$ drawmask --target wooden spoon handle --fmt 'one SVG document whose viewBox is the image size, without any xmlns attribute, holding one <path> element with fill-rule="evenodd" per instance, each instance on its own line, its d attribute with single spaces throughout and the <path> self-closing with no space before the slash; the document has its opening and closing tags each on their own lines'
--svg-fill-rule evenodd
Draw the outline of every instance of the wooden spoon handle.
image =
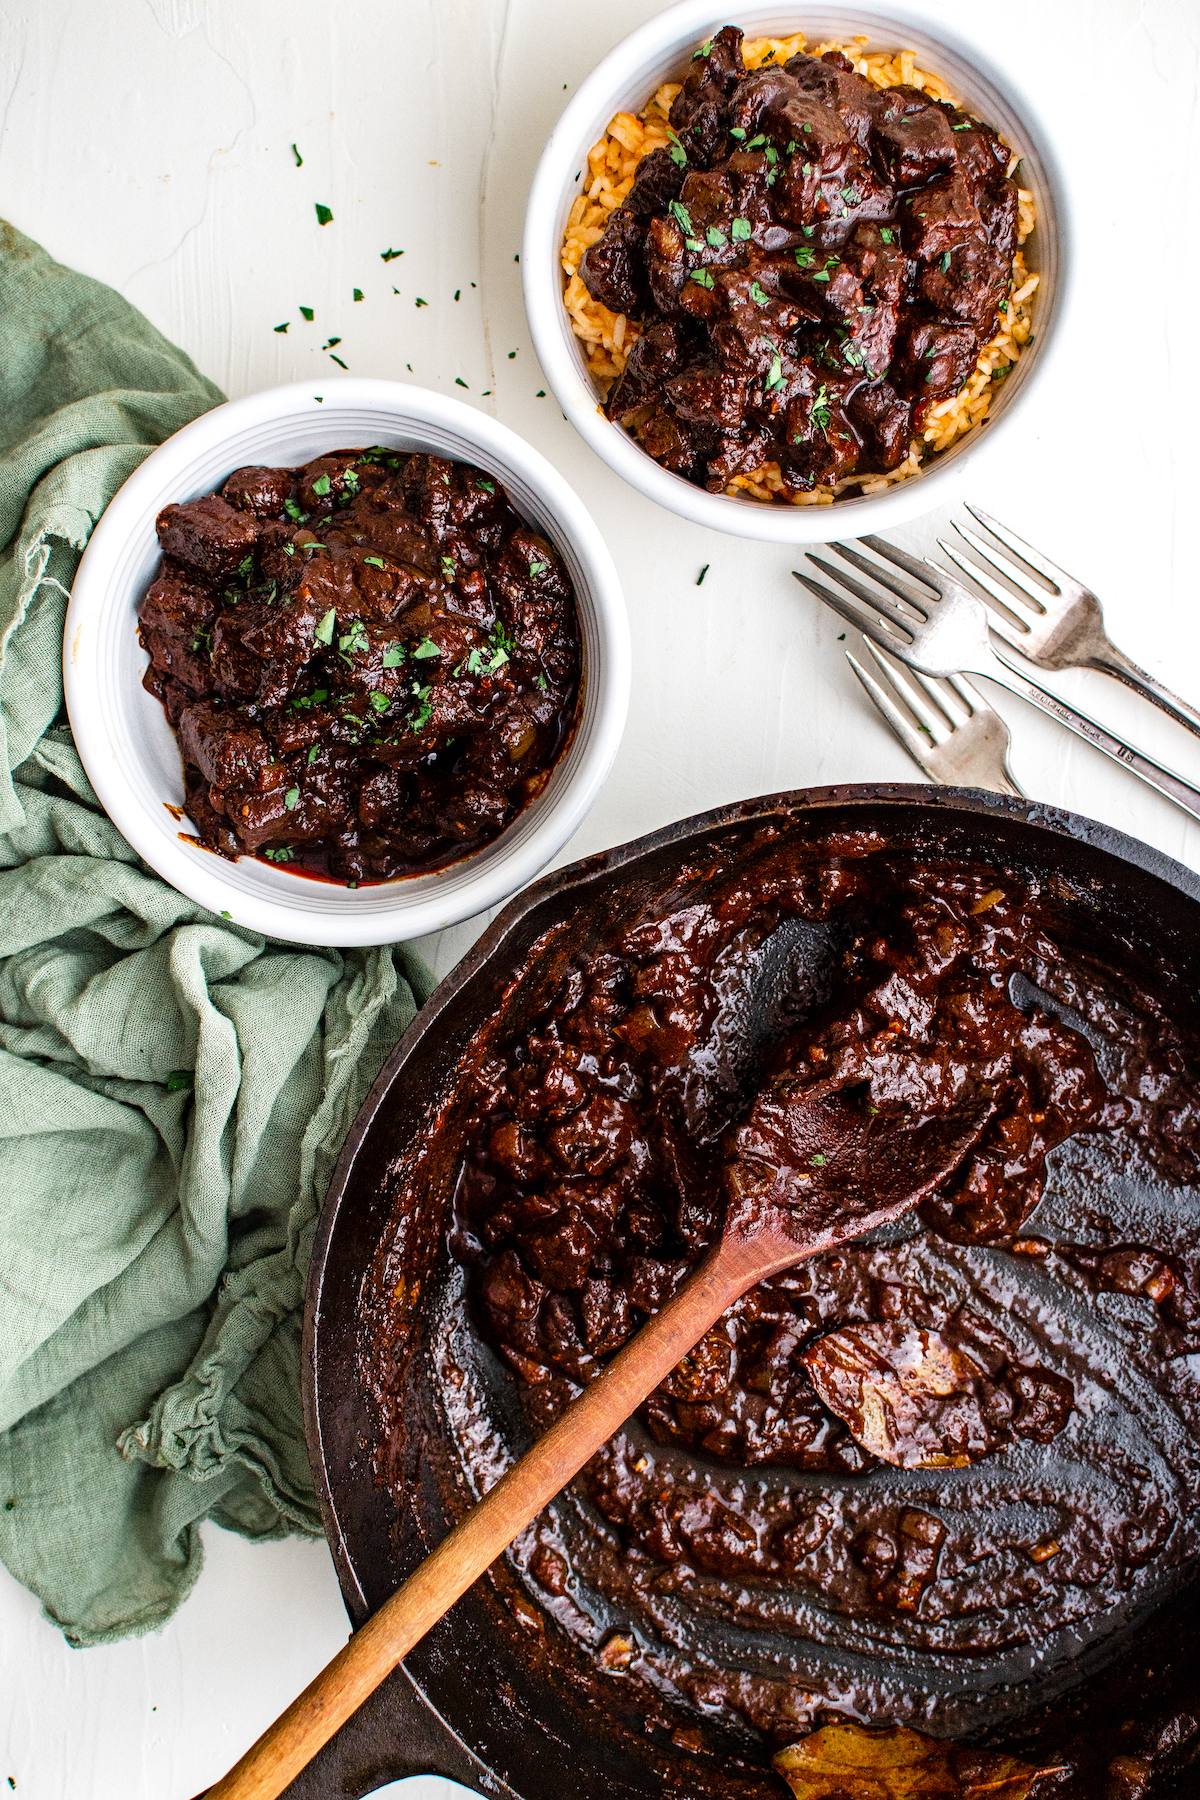
<svg viewBox="0 0 1200 1800">
<path fill-rule="evenodd" d="M 435 1623 L 627 1419 L 736 1298 L 765 1274 L 761 1251 L 746 1243 L 721 1241 L 679 1291 L 438 1546 L 208 1794 L 208 1800 L 273 1800 Z"/>
</svg>

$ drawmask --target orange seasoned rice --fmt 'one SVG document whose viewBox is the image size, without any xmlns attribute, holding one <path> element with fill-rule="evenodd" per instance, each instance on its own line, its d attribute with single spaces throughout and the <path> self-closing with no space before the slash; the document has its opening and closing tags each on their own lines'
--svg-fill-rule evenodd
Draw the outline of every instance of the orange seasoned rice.
<svg viewBox="0 0 1200 1800">
<path fill-rule="evenodd" d="M 603 235 L 610 215 L 629 195 L 640 158 L 671 143 L 668 112 L 682 84 L 662 83 L 640 113 L 619 112 L 587 156 L 588 178 L 568 214 L 561 250 L 565 304 L 575 335 L 582 341 L 593 381 L 604 399 L 621 373 L 639 330 L 637 322 L 612 312 L 590 296 L 578 271 L 585 251 Z M 904 461 L 889 473 L 853 474 L 811 492 L 787 495 L 778 463 L 770 462 L 749 474 L 737 476 L 724 491 L 733 497 L 743 493 L 760 501 L 825 506 L 853 486 L 865 494 L 876 494 L 920 472 L 924 456 L 942 453 L 985 419 L 994 393 L 1032 341 L 1032 305 L 1040 276 L 1028 270 L 1020 247 L 1013 258 L 1013 276 L 1004 325 L 980 353 L 975 370 L 959 392 L 931 408 Z M 901 83 L 917 87 L 936 100 L 956 100 L 941 78 L 916 67 L 914 51 L 866 52 L 867 37 L 848 44 L 821 42 L 810 54 L 841 50 L 859 75 L 881 90 Z M 745 67 L 752 71 L 773 60 L 782 63 L 805 48 L 804 32 L 787 37 L 746 40 L 741 48 Z M 1036 211 L 1033 193 L 1019 187 L 1018 245 L 1023 246 L 1036 227 Z"/>
</svg>

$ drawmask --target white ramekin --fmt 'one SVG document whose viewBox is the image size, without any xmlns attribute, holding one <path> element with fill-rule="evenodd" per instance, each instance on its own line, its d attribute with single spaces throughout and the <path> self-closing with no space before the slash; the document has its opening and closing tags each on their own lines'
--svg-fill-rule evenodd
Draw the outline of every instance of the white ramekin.
<svg viewBox="0 0 1200 1800">
<path fill-rule="evenodd" d="M 616 569 L 594 521 L 561 475 L 514 432 L 465 404 L 395 381 L 325 378 L 256 394 L 217 408 L 181 430 L 154 451 L 120 489 L 94 531 L 75 579 L 64 637 L 64 684 L 71 725 L 86 771 L 105 809 L 132 846 L 165 879 L 190 898 L 255 930 L 300 943 L 343 946 L 391 942 L 441 929 L 501 902 L 534 876 L 572 835 L 593 803 L 615 756 L 626 716 L 630 684 L 629 627 Z M 247 856 L 230 862 L 187 841 L 181 754 L 161 705 L 140 684 L 148 659 L 137 639 L 137 608 L 160 558 L 154 523 L 162 506 L 212 492 L 236 468 L 249 463 L 299 465 L 332 448 L 378 443 L 477 463 L 505 485 L 517 510 L 554 542 L 574 583 L 583 644 L 583 689 L 577 731 L 540 794 L 495 841 L 439 871 L 353 889 L 311 879 Z"/>
<path fill-rule="evenodd" d="M 695 523 L 742 537 L 784 543 L 820 542 L 885 530 L 948 501 L 957 492 L 973 453 L 1007 433 L 1048 361 L 1066 309 L 1070 254 L 1067 192 L 1048 135 L 1008 76 L 995 70 L 984 48 L 916 9 L 885 6 L 779 6 L 711 0 L 684 0 L 627 37 L 597 66 L 566 107 L 542 155 L 529 197 L 521 256 L 526 310 L 538 358 L 563 411 L 598 455 L 636 490 Z M 942 77 L 961 102 L 995 127 L 1022 156 L 1021 182 L 1035 194 L 1039 222 L 1026 247 L 1027 264 L 1042 277 L 1035 302 L 1034 344 L 993 401 L 987 422 L 934 460 L 926 471 L 875 496 L 847 495 L 829 506 L 776 505 L 707 492 L 659 466 L 622 428 L 606 419 L 562 301 L 561 241 L 568 213 L 583 183 L 589 150 L 619 110 L 639 111 L 661 83 L 684 70 L 697 43 L 726 23 L 740 27 L 747 37 L 788 35 L 802 28 L 810 44 L 867 35 L 870 50 L 914 49 L 919 64 Z"/>
</svg>

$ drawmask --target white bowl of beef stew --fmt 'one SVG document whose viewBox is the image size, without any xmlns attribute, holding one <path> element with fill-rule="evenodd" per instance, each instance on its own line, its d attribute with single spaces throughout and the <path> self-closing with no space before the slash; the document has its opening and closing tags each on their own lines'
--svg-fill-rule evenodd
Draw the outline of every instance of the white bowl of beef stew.
<svg viewBox="0 0 1200 1800">
<path fill-rule="evenodd" d="M 748 538 L 788 543 L 815 542 L 882 531 L 954 497 L 973 455 L 1003 438 L 1011 449 L 1018 436 L 1010 428 L 1028 414 L 1030 394 L 1062 333 L 1070 262 L 1067 194 L 1049 136 L 1008 76 L 994 68 L 984 47 L 917 10 L 852 5 L 804 7 L 684 0 L 622 41 L 585 81 L 560 118 L 539 163 L 528 204 L 522 252 L 524 291 L 531 332 L 546 377 L 568 418 L 602 459 L 638 491 L 696 523 Z M 807 55 L 827 44 L 855 44 L 861 57 L 912 52 L 916 68 L 938 79 L 964 113 L 985 122 L 1020 159 L 1012 180 L 1031 195 L 1037 226 L 1021 245 L 1029 273 L 1039 278 L 1024 325 L 1033 338 L 988 386 L 986 420 L 935 453 L 922 440 L 920 472 L 866 494 L 851 483 L 829 503 L 812 505 L 706 489 L 704 453 L 685 476 L 648 453 L 631 430 L 609 418 L 585 350 L 564 302 L 563 248 L 576 203 L 613 205 L 614 194 L 588 201 L 597 172 L 589 167 L 589 153 L 619 114 L 639 115 L 663 83 L 684 81 L 700 47 L 727 25 L 740 28 L 746 41 L 805 33 Z M 604 342 L 591 346 L 601 365 L 620 365 Z M 762 395 L 780 371 L 763 363 Z M 666 117 L 657 121 L 657 143 L 665 149 Z M 642 144 L 655 140 L 653 120 Z M 694 239 L 688 249 L 707 255 Z M 864 158 L 875 155 L 864 139 Z"/>
<path fill-rule="evenodd" d="M 615 567 L 593 520 L 561 475 L 515 433 L 477 410 L 418 388 L 383 380 L 327 379 L 265 391 L 221 406 L 192 423 L 155 450 L 119 491 L 96 528 L 79 568 L 68 611 L 64 644 L 64 682 L 70 722 L 84 766 L 105 809 L 136 851 L 185 896 L 239 924 L 291 941 L 332 946 L 385 943 L 434 931 L 495 906 L 533 877 L 571 837 L 594 801 L 616 754 L 627 710 L 630 680 L 629 626 Z M 334 879 L 315 879 L 256 855 L 223 856 L 201 846 L 187 814 L 181 747 L 159 699 L 142 685 L 149 659 L 139 640 L 138 608 L 160 564 L 156 519 L 164 507 L 215 493 L 233 471 L 251 464 L 295 468 L 337 449 L 370 446 L 434 456 L 481 469 L 506 492 L 519 517 L 552 546 L 572 584 L 579 631 L 579 685 L 573 723 L 543 785 L 492 841 L 434 869 L 356 886 Z"/>
</svg>

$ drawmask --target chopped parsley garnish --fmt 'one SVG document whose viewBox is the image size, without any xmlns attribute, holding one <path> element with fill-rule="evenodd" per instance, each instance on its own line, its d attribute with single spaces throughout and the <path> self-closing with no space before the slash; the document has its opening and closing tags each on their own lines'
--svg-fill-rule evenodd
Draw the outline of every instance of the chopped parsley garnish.
<svg viewBox="0 0 1200 1800">
<path fill-rule="evenodd" d="M 415 306 L 419 308 L 428 306 L 429 303 L 422 297 L 417 297 L 415 300 Z"/>
<path fill-rule="evenodd" d="M 381 558 L 373 556 L 365 556 L 363 560 L 364 564 L 372 566 L 384 571 L 386 566 Z"/>
<path fill-rule="evenodd" d="M 289 702 L 289 709 L 294 710 L 309 710 L 312 706 L 322 704 L 328 699 L 328 690 L 324 688 L 317 688 L 311 695 L 301 698 L 296 698 Z"/>
<path fill-rule="evenodd" d="M 691 272 L 690 280 L 705 289 L 711 289 L 715 286 L 712 274 L 707 269 L 696 269 Z"/>
<path fill-rule="evenodd" d="M 765 155 L 770 166 L 774 167 L 778 159 L 778 153 L 774 147 L 768 146 L 765 151 Z"/>
<path fill-rule="evenodd" d="M 276 333 L 287 333 L 289 326 L 289 322 L 285 322 L 273 328 Z"/>
<path fill-rule="evenodd" d="M 376 712 L 382 714 L 388 710 L 390 702 L 385 694 L 377 690 L 372 690 L 369 694 L 369 700 L 371 705 Z"/>
<path fill-rule="evenodd" d="M 449 583 L 455 579 L 457 571 L 453 556 L 445 555 L 440 558 L 440 564 L 443 580 Z"/>
<path fill-rule="evenodd" d="M 750 221 L 743 217 L 736 217 L 732 219 L 731 230 L 732 239 L 736 242 L 746 241 L 751 237 L 752 229 Z"/>
<path fill-rule="evenodd" d="M 291 860 L 294 854 L 292 846 L 277 846 L 264 850 L 264 857 L 272 862 L 285 863 Z"/>
<path fill-rule="evenodd" d="M 826 386 L 822 384 L 814 397 L 810 410 L 810 417 L 813 423 L 825 436 L 828 442 L 828 430 L 831 416 L 829 408 L 829 400 Z"/>
<path fill-rule="evenodd" d="M 765 134 L 759 134 L 749 140 L 746 147 L 752 149 L 765 145 L 767 141 Z"/>
<path fill-rule="evenodd" d="M 827 1159 L 826 1155 L 821 1152 L 816 1152 L 810 1158 L 810 1166 L 818 1167 L 822 1167 L 826 1165 Z"/>
<path fill-rule="evenodd" d="M 754 302 L 761 306 L 769 304 L 769 297 L 756 279 L 750 285 L 749 293 Z"/>
<path fill-rule="evenodd" d="M 285 808 L 290 811 L 295 809 L 299 799 L 299 787 L 293 787 L 288 789 L 285 795 Z"/>
<path fill-rule="evenodd" d="M 724 232 L 720 227 L 713 225 L 706 228 L 705 237 L 708 245 L 716 249 L 721 249 L 725 247 L 728 241 Z"/>
<path fill-rule="evenodd" d="M 972 128 L 972 121 L 969 120 L 956 124 L 952 129 L 956 132 L 964 131 Z"/>
<path fill-rule="evenodd" d="M 398 258 L 404 254 L 404 250 L 398 250 L 390 248 L 381 253 L 381 259 L 386 263 Z"/>
<path fill-rule="evenodd" d="M 712 47 L 712 38 L 702 44 L 693 54 L 693 60 L 698 60 L 709 55 Z"/>
<path fill-rule="evenodd" d="M 694 584 L 698 587 L 702 584 L 711 565 L 707 564 L 702 566 Z"/>
<path fill-rule="evenodd" d="M 355 618 L 352 622 L 349 630 L 338 638 L 338 653 L 348 665 L 354 656 L 367 652 L 370 647 L 368 635 L 361 619 Z"/>
<path fill-rule="evenodd" d="M 288 499 L 285 503 L 285 511 L 292 520 L 303 524 L 308 517 L 294 500 Z"/>
<path fill-rule="evenodd" d="M 495 491 L 495 487 L 492 482 L 484 480 L 479 480 L 474 483 L 477 489 L 493 495 Z M 515 352 L 510 354 L 515 356 Z"/>
<path fill-rule="evenodd" d="M 848 204 L 855 204 L 857 198 L 855 190 L 852 186 L 847 185 L 840 188 L 840 193 L 843 200 Z"/>
<path fill-rule="evenodd" d="M 392 642 L 385 646 L 382 655 L 382 667 L 386 669 L 398 667 L 402 664 L 405 658 L 405 652 L 403 646 L 398 642 Z"/>
<path fill-rule="evenodd" d="M 341 357 L 330 351 L 331 360 L 332 360 L 345 370 L 348 370 L 348 366 Z"/>
<path fill-rule="evenodd" d="M 549 692 L 549 686 L 545 676 L 540 673 L 535 679 L 535 685 L 544 693 Z"/>
<path fill-rule="evenodd" d="M 794 260 L 799 268 L 806 269 L 810 267 L 815 259 L 815 252 L 810 246 L 799 246 L 794 251 Z"/>
<path fill-rule="evenodd" d="M 946 250 L 941 259 L 940 266 L 943 273 L 948 272 L 951 264 L 951 254 L 950 250 Z"/>
<path fill-rule="evenodd" d="M 455 384 L 468 390 L 468 385 L 462 377 L 455 377 Z"/>
<path fill-rule="evenodd" d="M 530 576 L 535 578 L 546 571 L 549 566 L 548 562 L 540 561 L 536 561 L 529 564 L 529 572 Z"/>
<path fill-rule="evenodd" d="M 1012 365 L 1008 364 L 1000 365 L 992 372 L 992 379 L 996 381 L 1002 380 L 1011 373 Z"/>
<path fill-rule="evenodd" d="M 784 380 L 780 353 L 768 338 L 761 341 L 773 352 L 773 356 L 769 371 L 764 383 L 765 392 L 775 391 L 784 386 Z"/>
<path fill-rule="evenodd" d="M 694 236 L 695 229 L 688 209 L 679 200 L 672 200 L 669 204 L 668 210 L 673 219 L 688 236 Z"/>
<path fill-rule="evenodd" d="M 329 475 L 323 474 L 312 483 L 314 493 L 323 499 L 329 495 L 331 487 Z"/>
<path fill-rule="evenodd" d="M 315 203 L 315 208 L 317 220 L 320 226 L 324 226 L 333 221 L 333 215 L 331 209 L 327 206 L 321 203 Z"/>
<path fill-rule="evenodd" d="M 729 135 L 736 140 L 740 142 L 744 140 L 746 135 L 744 128 L 731 127 L 729 131 Z"/>
<path fill-rule="evenodd" d="M 195 634 L 192 645 L 192 653 L 199 653 L 203 647 L 204 652 L 211 657 L 212 651 L 212 639 L 211 632 L 200 630 Z"/>
<path fill-rule="evenodd" d="M 320 748 L 319 744 L 314 743 L 310 747 L 307 758 L 307 763 L 311 766 L 316 760 L 319 754 Z"/>
<path fill-rule="evenodd" d="M 880 227 L 880 235 L 882 240 L 885 244 L 892 245 L 894 238 L 894 234 L 891 228 L 887 227 Z"/>
<path fill-rule="evenodd" d="M 340 344 L 342 340 L 340 336 L 336 337 L 331 337 L 321 348 L 327 351 Z"/>
<path fill-rule="evenodd" d="M 365 298 L 362 290 L 356 287 L 352 289 L 353 302 L 360 302 Z"/>
<path fill-rule="evenodd" d="M 417 660 L 427 660 L 439 657 L 441 653 L 439 647 L 432 639 L 427 636 L 422 641 L 412 652 L 413 658 Z"/>
<path fill-rule="evenodd" d="M 314 628 L 314 641 L 320 644 L 331 645 L 333 637 L 336 609 L 330 609 L 322 618 Z"/>
<path fill-rule="evenodd" d="M 303 160 L 295 142 L 292 142 L 291 148 L 295 161 L 296 168 L 303 166 Z"/>
<path fill-rule="evenodd" d="M 669 148 L 669 153 L 673 162 L 680 167 L 687 167 L 686 153 L 675 132 L 669 129 L 669 134 L 671 141 Z"/>
<path fill-rule="evenodd" d="M 314 308 L 301 305 L 299 310 L 303 318 L 308 322 L 312 322 L 314 318 Z"/>
</svg>

